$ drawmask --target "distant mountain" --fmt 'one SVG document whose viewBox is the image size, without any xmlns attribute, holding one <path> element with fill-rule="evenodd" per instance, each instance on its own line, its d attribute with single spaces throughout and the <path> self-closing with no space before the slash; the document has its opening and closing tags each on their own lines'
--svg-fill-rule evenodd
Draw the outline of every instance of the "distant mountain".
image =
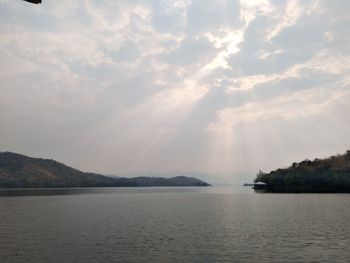
<svg viewBox="0 0 350 263">
<path fill-rule="evenodd" d="M 209 184 L 203 181 L 193 177 L 181 176 L 177 176 L 169 178 L 159 177 L 135 177 L 131 179 L 136 182 L 137 186 L 209 186 Z"/>
<path fill-rule="evenodd" d="M 193 177 L 179 176 L 170 178 L 154 177 L 137 177 L 133 178 L 117 177 L 113 177 L 92 173 L 83 172 L 65 165 L 54 160 L 28 157 L 20 154 L 9 152 L 0 153 L 0 188 L 31 188 L 66 187 L 130 187 L 153 186 L 209 186 L 209 184 Z"/>
<path fill-rule="evenodd" d="M 345 153 L 346 154 L 333 156 L 325 159 L 305 160 L 298 163 L 294 163 L 288 168 L 275 170 L 268 173 L 259 172 L 254 182 L 261 182 L 266 183 L 266 190 L 269 192 L 346 192 L 350 193 L 350 150 Z"/>
<path fill-rule="evenodd" d="M 81 187 L 104 186 L 133 186 L 136 184 L 129 179 L 117 180 L 113 178 L 92 173 L 86 173 L 70 167 L 56 161 L 52 160 L 37 158 L 33 158 L 18 154 L 9 152 L 0 153 L 0 187 L 50 187 Z"/>
</svg>

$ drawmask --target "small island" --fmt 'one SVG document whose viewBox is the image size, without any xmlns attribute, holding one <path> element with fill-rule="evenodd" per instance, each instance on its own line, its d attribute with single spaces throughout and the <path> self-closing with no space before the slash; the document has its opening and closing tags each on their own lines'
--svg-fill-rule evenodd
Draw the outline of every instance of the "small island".
<svg viewBox="0 0 350 263">
<path fill-rule="evenodd" d="M 207 183 L 194 177 L 182 176 L 177 176 L 169 178 L 159 177 L 135 177 L 131 178 L 125 177 L 116 177 L 108 176 L 92 173 L 83 172 L 58 162 L 54 160 L 38 158 L 34 158 L 19 154 L 10 152 L 0 152 L 0 188 L 59 188 L 82 187 L 160 187 L 189 186 L 211 186 Z"/>
<path fill-rule="evenodd" d="M 287 193 L 350 193 L 350 151 L 347 151 L 345 154 L 333 156 L 325 159 L 305 160 L 298 163 L 293 163 L 289 168 L 279 169 L 266 173 L 261 171 L 256 175 L 255 183 L 264 183 L 264 189 L 266 192 Z"/>
</svg>

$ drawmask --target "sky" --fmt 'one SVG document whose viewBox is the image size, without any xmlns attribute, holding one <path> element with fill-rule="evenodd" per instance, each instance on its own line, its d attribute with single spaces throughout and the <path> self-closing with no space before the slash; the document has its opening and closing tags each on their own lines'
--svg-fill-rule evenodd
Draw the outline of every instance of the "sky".
<svg viewBox="0 0 350 263">
<path fill-rule="evenodd" d="M 40 6 L 17 0 L 0 0 L 0 151 L 12 151 L 36 157 L 52 158 L 82 170 L 108 174 L 198 172 L 212 175 L 211 180 L 229 181 L 254 177 L 258 170 L 268 171 L 289 166 L 292 162 L 343 153 L 350 148 L 350 48 L 350 1 L 336 0 L 303 1 L 289 0 L 117 0 L 44 0 Z"/>
</svg>

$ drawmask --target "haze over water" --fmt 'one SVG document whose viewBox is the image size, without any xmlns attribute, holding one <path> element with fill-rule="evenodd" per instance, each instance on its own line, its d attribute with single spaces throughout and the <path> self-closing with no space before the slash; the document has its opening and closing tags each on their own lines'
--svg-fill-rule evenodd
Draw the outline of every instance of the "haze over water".
<svg viewBox="0 0 350 263">
<path fill-rule="evenodd" d="M 211 187 L 209 188 L 128 188 L 35 190 L 34 195 L 27 191 L 25 196 L 18 196 L 19 192 L 11 190 L 1 190 L 1 194 L 18 195 L 0 197 L 0 262 L 202 262 L 346 262 L 350 256 L 349 226 L 350 212 L 346 208 L 350 206 L 350 196 L 342 194 L 256 194 L 249 188 L 229 188 Z"/>
</svg>

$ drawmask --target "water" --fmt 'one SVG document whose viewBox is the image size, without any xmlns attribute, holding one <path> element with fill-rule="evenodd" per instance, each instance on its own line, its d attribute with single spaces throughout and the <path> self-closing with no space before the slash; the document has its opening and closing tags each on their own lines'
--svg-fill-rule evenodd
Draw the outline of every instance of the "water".
<svg viewBox="0 0 350 263">
<path fill-rule="evenodd" d="M 74 189 L 10 191 L 0 190 L 0 262 L 145 262 L 348 262 L 350 257 L 350 194 L 255 194 L 248 188 L 235 189 L 209 187 L 211 188 L 138 188 Z"/>
</svg>

